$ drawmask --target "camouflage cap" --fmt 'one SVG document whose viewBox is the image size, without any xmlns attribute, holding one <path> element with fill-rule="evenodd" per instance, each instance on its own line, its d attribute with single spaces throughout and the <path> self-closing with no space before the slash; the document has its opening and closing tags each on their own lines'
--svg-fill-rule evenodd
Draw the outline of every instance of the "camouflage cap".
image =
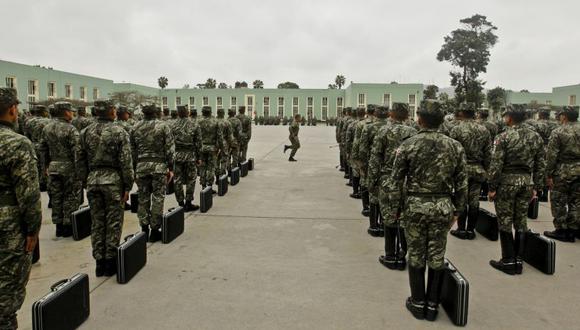
<svg viewBox="0 0 580 330">
<path fill-rule="evenodd" d="M 56 112 L 69 111 L 76 112 L 76 110 L 72 105 L 70 102 L 64 102 L 60 101 L 62 102 L 57 102 L 54 104 L 54 108 Z"/>
<path fill-rule="evenodd" d="M 112 100 L 106 99 L 108 100 L 100 100 L 94 101 L 94 107 L 97 114 L 102 113 L 106 113 L 116 107 Z"/>
<path fill-rule="evenodd" d="M 238 109 L 239 112 L 241 113 L 245 112 L 246 108 L 245 106 L 239 106 Z"/>
<path fill-rule="evenodd" d="M 407 103 L 398 102 L 394 102 L 392 105 L 392 110 L 390 110 L 394 113 L 401 114 L 408 114 L 409 110 L 409 107 Z"/>
<path fill-rule="evenodd" d="M 0 106 L 8 108 L 12 107 L 12 106 L 20 104 L 20 102 L 17 97 L 17 92 L 15 89 L 11 88 L 0 88 Z"/>
<path fill-rule="evenodd" d="M 444 107 L 442 103 L 440 101 L 432 99 L 422 100 L 419 109 L 417 112 L 418 114 L 422 114 L 435 116 L 443 118 L 445 115 Z"/>
<path fill-rule="evenodd" d="M 144 104 L 146 105 L 141 105 L 141 110 L 143 113 L 144 114 L 154 114 L 157 112 L 157 108 L 155 105 L 151 104 Z"/>
<path fill-rule="evenodd" d="M 507 106 L 505 112 L 506 115 L 515 114 L 527 114 L 526 107 L 526 105 L 524 104 L 511 104 Z"/>
<path fill-rule="evenodd" d="M 389 110 L 390 109 L 386 106 L 378 106 L 375 112 L 375 115 L 380 118 L 386 118 L 388 114 Z"/>
<path fill-rule="evenodd" d="M 202 113 L 211 113 L 212 109 L 210 106 L 203 106 L 202 109 Z"/>
<path fill-rule="evenodd" d="M 367 113 L 372 114 L 376 111 L 377 107 L 377 105 L 373 104 L 368 104 L 367 107 Z"/>
<path fill-rule="evenodd" d="M 38 113 L 42 112 L 47 111 L 47 107 L 44 105 L 36 104 L 38 105 L 33 105 L 32 110 L 31 108 L 31 112 L 34 111 Z"/>
<path fill-rule="evenodd" d="M 551 107 L 549 106 L 543 106 L 539 108 L 538 111 L 539 114 L 548 115 L 549 115 L 551 111 Z"/>
<path fill-rule="evenodd" d="M 184 105 L 179 105 L 175 108 L 177 108 L 177 112 L 180 113 L 186 112 L 188 111 L 188 107 Z"/>
<path fill-rule="evenodd" d="M 228 110 L 228 114 L 231 115 L 231 114 L 235 114 L 236 112 L 235 108 L 229 108 Z"/>
<path fill-rule="evenodd" d="M 217 110 L 217 114 L 221 114 L 221 115 L 225 114 L 225 110 L 222 108 L 218 108 Z"/>
<path fill-rule="evenodd" d="M 579 106 L 563 106 L 562 108 L 557 111 L 556 115 L 558 115 L 558 116 L 563 114 L 569 116 L 567 115 L 572 115 L 576 114 L 576 116 L 578 116 L 579 108 Z"/>
<path fill-rule="evenodd" d="M 129 108 L 127 106 L 123 105 L 119 105 L 117 108 L 117 113 L 120 114 L 125 113 L 129 113 Z"/>
<path fill-rule="evenodd" d="M 459 105 L 458 112 L 475 112 L 476 110 L 476 108 L 475 103 L 469 102 L 464 102 Z"/>
</svg>

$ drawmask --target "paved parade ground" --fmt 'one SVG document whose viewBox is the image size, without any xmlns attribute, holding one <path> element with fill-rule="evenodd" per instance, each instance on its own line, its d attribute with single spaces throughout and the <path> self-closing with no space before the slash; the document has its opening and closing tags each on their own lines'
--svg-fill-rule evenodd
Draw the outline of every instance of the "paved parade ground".
<svg viewBox="0 0 580 330">
<path fill-rule="evenodd" d="M 366 232 L 369 221 L 360 214 L 361 201 L 347 197 L 351 190 L 337 169 L 338 153 L 334 138 L 334 127 L 302 127 L 300 132 L 301 148 L 296 155 L 298 162 L 290 163 L 281 151 L 288 138 L 288 126 L 254 126 L 248 154 L 255 159 L 256 168 L 224 197 L 214 197 L 214 206 L 207 214 L 187 213 L 184 234 L 168 245 L 148 243 L 148 264 L 127 284 L 119 285 L 114 278 L 95 278 L 89 238 L 77 242 L 69 238 L 55 238 L 45 193 L 43 193 L 43 226 L 40 233 L 41 259 L 32 269 L 26 300 L 18 315 L 21 329 L 31 329 L 31 304 L 47 293 L 51 284 L 79 272 L 90 274 L 91 314 L 83 329 L 383 329 L 454 328 L 442 308 L 436 323 L 415 320 L 404 306 L 405 299 L 410 295 L 407 272 L 387 270 L 376 260 L 383 250 L 383 238 L 372 238 Z M 522 276 L 508 276 L 490 267 L 488 261 L 500 257 L 499 242 L 491 242 L 479 236 L 473 241 L 461 241 L 449 235 L 447 256 L 470 282 L 469 328 L 500 328 L 523 329 L 555 328 L 570 329 L 579 327 L 580 316 L 576 311 L 580 295 L 580 243 L 557 243 L 556 273 L 550 277 L 525 264 Z M 541 203 L 539 220 L 529 220 L 530 228 L 540 232 L 553 229 L 548 204 Z M 136 232 L 139 228 L 136 215 L 126 211 L 123 236 Z M 165 211 L 177 204 L 173 195 L 165 201 Z M 199 185 L 196 190 L 196 205 L 199 197 Z"/>
</svg>

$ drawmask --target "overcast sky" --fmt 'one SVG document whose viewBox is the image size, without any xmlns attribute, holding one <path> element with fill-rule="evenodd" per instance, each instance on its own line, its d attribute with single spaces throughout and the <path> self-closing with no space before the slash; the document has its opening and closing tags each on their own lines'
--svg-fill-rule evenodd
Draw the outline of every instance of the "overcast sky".
<svg viewBox="0 0 580 330">
<path fill-rule="evenodd" d="M 158 76 L 165 75 L 169 80 L 169 88 L 204 82 L 209 77 L 233 85 L 236 80 L 251 82 L 256 79 L 263 80 L 266 88 L 274 88 L 281 81 L 295 81 L 303 88 L 326 88 L 338 73 L 345 74 L 347 82 L 417 82 L 449 87 L 450 64 L 436 61 L 436 55 L 446 34 L 460 26 L 459 19 L 478 13 L 486 16 L 498 29 L 499 43 L 493 48 L 488 73 L 483 76 L 487 88 L 499 86 L 515 90 L 548 91 L 554 86 L 580 83 L 580 0 L 501 0 L 375 1 L 261 0 L 229 1 L 217 0 L 195 1 L 106 0 L 94 1 L 64 0 L 2 0 L 3 30 L 0 34 L 0 59 L 27 64 L 39 64 L 61 70 L 156 87 Z"/>
</svg>

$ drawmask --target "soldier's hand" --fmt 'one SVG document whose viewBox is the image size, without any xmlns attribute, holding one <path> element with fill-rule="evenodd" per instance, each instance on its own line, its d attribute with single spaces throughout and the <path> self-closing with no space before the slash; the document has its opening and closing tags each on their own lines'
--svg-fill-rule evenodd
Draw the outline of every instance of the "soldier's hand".
<svg viewBox="0 0 580 330">
<path fill-rule="evenodd" d="M 125 191 L 127 192 L 124 192 L 123 198 L 122 200 L 122 204 L 124 204 L 128 201 L 129 197 L 129 192 Z"/>
<path fill-rule="evenodd" d="M 174 176 L 174 172 L 169 170 L 167 174 L 167 183 L 169 183 Z"/>
<path fill-rule="evenodd" d="M 489 191 L 488 193 L 488 197 L 489 201 L 494 201 L 496 195 L 496 191 Z"/>
<path fill-rule="evenodd" d="M 34 250 L 38 241 L 38 234 L 34 234 L 36 235 L 26 237 L 26 242 L 25 251 L 28 253 L 32 253 Z"/>
<path fill-rule="evenodd" d="M 196 163 L 199 167 L 200 166 L 203 164 L 203 161 L 201 160 L 197 160 Z"/>
<path fill-rule="evenodd" d="M 453 215 L 452 220 L 450 224 L 450 228 L 451 228 L 457 223 L 459 216 L 460 215 Z"/>
<path fill-rule="evenodd" d="M 547 177 L 546 183 L 550 191 L 553 190 L 553 184 L 554 186 L 553 179 L 554 178 L 549 177 L 548 179 Z"/>
<path fill-rule="evenodd" d="M 532 194 L 532 199 L 536 198 L 537 196 L 537 190 L 533 189 Z"/>
</svg>

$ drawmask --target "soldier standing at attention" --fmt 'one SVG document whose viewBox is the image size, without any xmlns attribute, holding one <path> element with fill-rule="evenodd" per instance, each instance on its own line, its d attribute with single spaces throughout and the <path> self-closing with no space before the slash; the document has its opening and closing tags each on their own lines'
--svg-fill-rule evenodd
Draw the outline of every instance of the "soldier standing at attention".
<svg viewBox="0 0 580 330">
<path fill-rule="evenodd" d="M 547 166 L 546 170 L 548 187 L 552 190 L 551 207 L 554 223 L 555 231 L 546 231 L 543 235 L 565 242 L 574 242 L 576 237 L 580 239 L 580 128 L 578 122 L 579 111 L 577 107 L 566 106 L 558 115 L 561 125 L 552 132 L 547 148 Z"/>
<path fill-rule="evenodd" d="M 240 162 L 244 162 L 246 160 L 247 154 L 248 145 L 251 138 L 252 130 L 252 125 L 251 118 L 245 115 L 245 106 L 240 106 L 238 110 L 239 113 L 237 117 L 241 122 L 242 126 L 242 132 L 240 146 Z"/>
<path fill-rule="evenodd" d="M 130 115 L 129 110 L 126 106 L 122 105 L 118 105 L 120 106 L 116 109 L 116 119 L 117 117 L 116 124 L 117 124 L 121 127 L 130 135 L 132 131 L 133 128 L 133 124 L 131 124 L 130 119 Z"/>
<path fill-rule="evenodd" d="M 139 203 L 138 216 L 142 231 L 149 235 L 149 242 L 155 242 L 161 239 L 160 231 L 163 212 L 166 185 L 173 176 L 175 151 L 174 138 L 168 125 L 163 121 L 156 118 L 161 111 L 153 105 L 146 105 L 141 108 L 145 118 L 135 126 L 130 139 L 133 153 L 133 161 L 137 163 L 136 168 L 136 181 L 138 188 L 138 197 Z"/>
<path fill-rule="evenodd" d="M 93 123 L 94 123 L 94 121 L 86 117 L 86 108 L 84 107 L 79 107 L 77 113 L 77 117 L 72 120 L 72 124 L 79 132 Z"/>
<path fill-rule="evenodd" d="M 543 142 L 540 135 L 524 124 L 526 117 L 526 110 L 521 105 L 511 105 L 507 107 L 505 119 L 507 126 L 506 130 L 497 136 L 494 142 L 494 150 L 492 155 L 489 173 L 489 199 L 494 202 L 499 225 L 502 257 L 499 261 L 489 261 L 492 267 L 510 275 L 521 274 L 523 266 L 522 257 L 524 250 L 524 241 L 527 229 L 527 213 L 529 201 L 544 184 L 545 164 Z M 515 227 L 515 240 L 511 230 Z"/>
<path fill-rule="evenodd" d="M 242 133 L 242 125 L 240 120 L 235 116 L 236 112 L 234 108 L 230 108 L 228 111 L 228 116 L 229 116 L 228 120 L 232 127 L 233 139 L 231 147 L 231 154 L 228 160 L 227 169 L 230 170 L 234 167 L 238 166 L 239 162 L 240 150 L 240 144 Z"/>
<path fill-rule="evenodd" d="M 74 109 L 70 103 L 66 102 L 55 102 L 53 111 L 55 119 L 46 125 L 42 132 L 40 146 L 40 150 L 48 176 L 48 189 L 50 193 L 52 202 L 52 221 L 56 226 L 56 237 L 68 237 L 72 236 L 72 227 L 70 221 L 70 214 L 79 208 L 79 186 L 81 182 L 77 167 L 78 156 L 80 151 L 79 138 L 79 132 L 71 123 L 73 116 Z"/>
<path fill-rule="evenodd" d="M 292 149 L 290 156 L 288 160 L 291 162 L 296 162 L 297 160 L 293 158 L 300 147 L 300 142 L 298 137 L 300 126 L 301 117 L 300 114 L 296 114 L 292 123 L 289 127 L 289 134 L 290 132 L 289 138 L 291 145 L 284 145 L 284 154 L 288 149 Z"/>
<path fill-rule="evenodd" d="M 488 119 L 489 117 L 489 110 L 487 109 L 482 108 L 477 111 L 477 123 L 484 126 L 488 131 L 490 135 L 492 142 L 494 139 L 498 132 L 498 128 L 496 124 Z"/>
<path fill-rule="evenodd" d="M 18 101 L 15 90 L 10 88 L 0 88 L 0 329 L 14 329 L 18 327 L 16 313 L 20 308 L 24 300 L 31 267 L 31 255 L 37 243 L 42 218 L 36 156 L 33 145 L 27 138 L 16 133 L 13 128 L 18 119 Z"/>
<path fill-rule="evenodd" d="M 474 120 L 475 114 L 475 104 L 469 103 L 463 103 L 460 107 L 456 115 L 457 123 L 449 132 L 449 136 L 462 144 L 466 155 L 468 182 L 468 192 L 467 209 L 462 211 L 457 224 L 457 230 L 451 230 L 451 234 L 461 239 L 466 239 L 473 240 L 476 236 L 474 232 L 478 218 L 479 212 L 479 201 L 482 183 L 487 175 L 491 156 L 491 138 L 487 129 Z"/>
<path fill-rule="evenodd" d="M 203 188 L 213 186 L 214 177 L 216 170 L 218 153 L 224 146 L 224 138 L 223 133 L 217 119 L 211 116 L 211 112 L 212 110 L 210 106 L 204 106 L 202 109 L 202 114 L 203 118 L 198 121 L 201 132 L 202 140 L 202 145 L 200 155 L 201 164 L 200 165 L 200 183 Z"/>
<path fill-rule="evenodd" d="M 368 217 L 370 215 L 369 200 L 369 192 L 367 188 L 366 175 L 368 160 L 363 157 L 359 151 L 361 147 L 363 136 L 365 129 L 373 124 L 375 120 L 375 113 L 376 105 L 372 104 L 368 104 L 366 112 L 366 119 L 359 121 L 356 126 L 355 135 L 352 145 L 351 155 L 352 162 L 355 163 L 359 173 L 359 177 L 360 191 L 362 203 L 362 210 L 361 214 Z"/>
<path fill-rule="evenodd" d="M 467 195 L 467 181 L 465 153 L 460 143 L 446 136 L 438 131 L 443 121 L 444 114 L 440 102 L 433 100 L 422 101 L 418 114 L 420 129 L 418 134 L 405 140 L 396 151 L 392 179 L 396 182 L 405 182 L 404 186 L 399 184 L 400 197 L 406 191 L 406 200 L 402 203 L 408 244 L 409 262 L 409 275 L 411 294 L 405 305 L 415 318 L 433 321 L 437 318 L 440 290 L 443 277 L 447 234 L 453 223 L 464 209 Z M 427 291 L 425 291 L 425 265 L 429 266 Z"/>
<path fill-rule="evenodd" d="M 346 153 L 346 130 L 352 119 L 352 108 L 348 107 L 344 108 L 345 113 L 345 117 L 341 121 L 339 132 L 338 131 L 340 141 L 339 146 L 341 150 L 342 156 L 342 160 L 344 168 L 345 173 L 344 178 L 351 180 L 350 174 L 350 167 L 347 160 Z"/>
<path fill-rule="evenodd" d="M 194 199 L 195 185 L 197 177 L 197 166 L 200 162 L 198 158 L 200 154 L 202 140 L 201 131 L 197 123 L 193 121 L 189 118 L 189 111 L 186 105 L 177 106 L 178 118 L 169 123 L 175 139 L 175 175 L 174 179 L 175 185 L 175 195 L 179 205 L 184 207 L 184 211 L 187 212 L 198 210 L 199 206 L 192 203 Z M 185 195 L 184 193 L 183 186 L 185 186 Z"/>
<path fill-rule="evenodd" d="M 365 114 L 365 108 L 358 108 L 355 110 L 353 110 L 353 119 L 347 128 L 345 135 L 346 141 L 347 161 L 349 165 L 352 170 L 352 182 L 353 192 L 354 193 L 350 194 L 350 198 L 361 199 L 360 179 L 360 175 L 359 170 L 357 164 L 353 160 L 353 153 L 352 151 L 355 138 L 356 129 L 359 122 L 363 121 Z"/>
<path fill-rule="evenodd" d="M 37 160 L 38 165 L 39 179 L 41 191 L 46 191 L 47 187 L 47 177 L 45 173 L 44 164 L 40 150 L 40 142 L 43 130 L 46 125 L 52 121 L 48 116 L 48 112 L 46 107 L 42 105 L 35 105 L 33 108 L 33 113 L 36 115 L 27 122 L 26 134 L 32 142 L 35 149 Z"/>
<path fill-rule="evenodd" d="M 134 180 L 133 164 L 130 146 L 129 135 L 123 128 L 115 124 L 116 109 L 112 100 L 104 100 L 94 102 L 98 119 L 97 123 L 81 131 L 80 138 L 81 149 L 79 160 L 81 176 L 87 187 L 87 195 L 91 209 L 92 226 L 91 231 L 92 253 L 96 263 L 95 275 L 98 277 L 103 276 L 111 276 L 117 273 L 117 250 L 122 232 L 124 204 L 128 199 Z"/>
<path fill-rule="evenodd" d="M 344 157 L 343 152 L 343 146 L 341 142 L 342 130 L 342 126 L 346 118 L 347 113 L 347 109 L 343 109 L 342 114 L 337 120 L 335 130 L 335 139 L 339 146 L 339 162 L 340 166 L 339 170 L 341 171 L 345 171 Z"/>
<path fill-rule="evenodd" d="M 220 176 L 224 174 L 227 174 L 229 169 L 228 166 L 231 151 L 231 147 L 234 143 L 233 130 L 229 120 L 224 118 L 225 114 L 225 109 L 217 109 L 217 119 L 220 129 L 223 133 L 224 140 L 223 149 L 220 150 L 218 157 L 218 162 L 215 173 L 216 177 L 216 182 L 218 181 Z"/>
</svg>

